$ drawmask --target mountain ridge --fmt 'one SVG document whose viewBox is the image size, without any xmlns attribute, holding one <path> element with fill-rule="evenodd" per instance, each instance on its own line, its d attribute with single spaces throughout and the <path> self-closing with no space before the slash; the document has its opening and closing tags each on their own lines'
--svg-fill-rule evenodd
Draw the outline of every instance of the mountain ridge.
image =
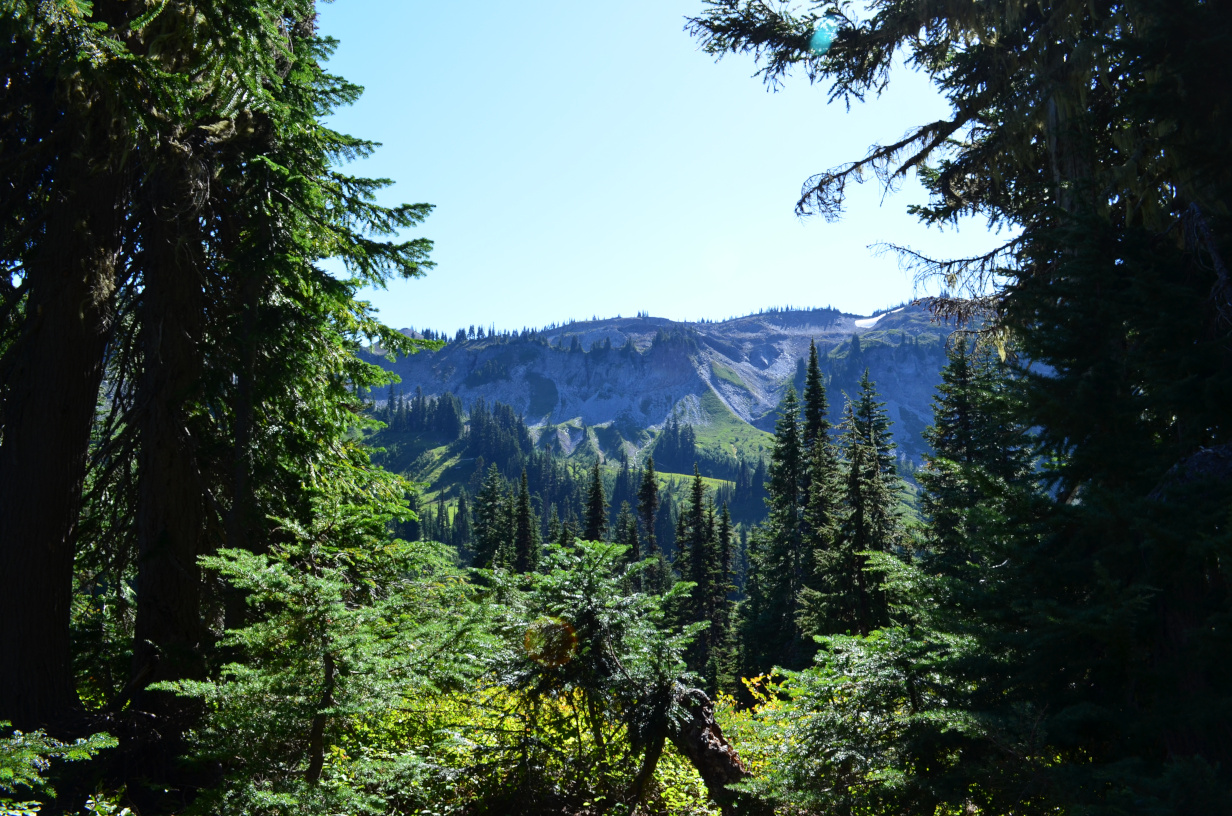
<svg viewBox="0 0 1232 816">
<path fill-rule="evenodd" d="M 757 432 L 772 431 L 778 406 L 789 385 L 799 390 L 810 340 L 816 342 L 830 400 L 832 420 L 840 419 L 844 393 L 854 394 L 859 377 L 867 366 L 895 423 L 895 437 L 907 458 L 918 460 L 925 448 L 920 434 L 931 421 L 931 401 L 944 361 L 945 327 L 932 323 L 921 306 L 905 305 L 863 317 L 828 308 L 772 310 L 722 321 L 677 321 L 646 316 L 593 319 L 537 330 L 499 333 L 446 343 L 442 348 L 390 361 L 374 348 L 370 357 L 402 378 L 397 389 L 408 395 L 419 388 L 427 397 L 451 392 L 468 408 L 478 399 L 508 404 L 521 413 L 543 441 L 553 435 L 564 452 L 571 453 L 589 426 L 617 431 L 611 450 L 641 451 L 672 416 L 697 429 L 699 442 L 731 456 L 751 455 L 750 445 L 768 451 L 764 434 L 743 433 L 733 420 Z"/>
</svg>

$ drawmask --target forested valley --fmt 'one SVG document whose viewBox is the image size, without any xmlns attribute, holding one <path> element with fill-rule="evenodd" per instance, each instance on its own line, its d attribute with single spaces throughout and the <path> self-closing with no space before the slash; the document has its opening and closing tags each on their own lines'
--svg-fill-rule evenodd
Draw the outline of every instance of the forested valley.
<svg viewBox="0 0 1232 816">
<path fill-rule="evenodd" d="M 975 214 L 1002 228 L 1003 246 L 977 258 L 931 258 L 900 249 L 904 264 L 944 293 L 920 300 L 944 340 L 935 353 L 896 335 L 898 358 L 936 361 L 939 373 L 925 430 L 894 423 L 854 335 L 842 351 L 847 380 L 823 373 L 829 351 L 815 343 L 779 379 L 771 433 L 731 417 L 650 406 L 654 426 L 554 424 L 506 402 L 427 392 L 390 371 L 395 361 L 475 338 L 388 328 L 359 293 L 431 272 L 430 204 L 380 205 L 382 182 L 345 172 L 376 146 L 325 124 L 361 90 L 326 69 L 336 43 L 318 31 L 313 0 L 3 0 L 0 161 L 0 814 L 815 814 L 924 816 L 1232 814 L 1232 280 L 1232 164 L 1232 8 L 1205 0 L 874 0 L 865 4 L 702 0 L 682 33 L 715 58 L 750 59 L 764 83 L 816 82 L 818 103 L 871 104 L 904 58 L 944 94 L 950 113 L 805 180 L 796 212 L 837 220 L 850 184 L 871 181 L 890 191 L 913 173 L 930 195 L 914 215 L 938 227 Z M 754 392 L 732 367 L 707 359 L 716 395 Z M 474 386 L 513 378 L 495 357 L 464 376 Z M 608 344 L 561 354 L 640 355 Z M 694 342 L 663 331 L 661 350 Z"/>
</svg>

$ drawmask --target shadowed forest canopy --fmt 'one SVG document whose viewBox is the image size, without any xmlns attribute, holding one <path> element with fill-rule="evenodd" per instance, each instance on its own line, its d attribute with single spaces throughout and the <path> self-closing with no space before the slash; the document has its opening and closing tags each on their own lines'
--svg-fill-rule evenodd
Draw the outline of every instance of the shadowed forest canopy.
<svg viewBox="0 0 1232 816">
<path fill-rule="evenodd" d="M 335 43 L 317 33 L 313 0 L 189 3 L 172 0 L 3 0 L 0 33 L 0 809 L 13 812 L 274 813 L 502 813 L 1179 814 L 1232 812 L 1232 427 L 1231 165 L 1232 9 L 1204 0 L 874 0 L 864 3 L 703 0 L 684 28 L 711 56 L 752 56 L 765 83 L 817 82 L 817 103 L 874 104 L 899 60 L 927 74 L 950 110 L 805 181 L 797 212 L 839 219 L 849 184 L 874 179 L 889 190 L 914 171 L 931 197 L 915 214 L 938 227 L 981 215 L 1008 237 L 1000 250 L 968 260 L 902 255 L 906 266 L 946 287 L 928 306 L 954 327 L 922 467 L 905 482 L 896 465 L 894 429 L 869 372 L 833 415 L 815 349 L 780 407 L 769 461 L 742 464 L 733 489 L 700 470 L 693 429 L 673 415 L 651 458 L 574 471 L 533 447 L 522 418 L 505 404 L 462 407 L 451 397 L 380 410 L 367 399 L 395 379 L 360 356 L 361 344 L 401 355 L 440 344 L 387 329 L 357 292 L 430 270 L 428 239 L 408 238 L 432 207 L 377 204 L 383 182 L 343 171 L 374 148 L 323 123 L 361 90 L 324 69 Z M 474 488 L 449 505 L 377 463 L 367 442 L 385 419 L 476 459 Z M 728 503 L 765 491 L 764 521 Z M 671 494 L 655 465 L 692 475 Z M 819 25 L 835 32 L 828 49 L 810 47 Z"/>
</svg>

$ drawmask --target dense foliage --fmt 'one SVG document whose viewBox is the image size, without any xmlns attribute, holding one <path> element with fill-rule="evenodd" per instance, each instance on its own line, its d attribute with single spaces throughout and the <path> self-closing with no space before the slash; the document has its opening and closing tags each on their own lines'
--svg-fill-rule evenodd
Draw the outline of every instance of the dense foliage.
<svg viewBox="0 0 1232 816">
<path fill-rule="evenodd" d="M 359 90 L 322 69 L 333 44 L 316 33 L 311 2 L 5 2 L 0 20 L 0 163 L 6 169 L 0 221 L 0 809 L 14 813 L 475 813 L 1183 814 L 1232 812 L 1232 636 L 1228 574 L 1232 480 L 1229 237 L 1229 9 L 1201 0 L 804 3 L 711 0 L 689 27 L 711 53 L 753 52 L 772 85 L 798 66 L 848 103 L 879 92 L 902 54 L 944 92 L 953 114 L 807 182 L 798 208 L 837 218 L 847 185 L 871 171 L 887 187 L 915 169 L 933 197 L 916 212 L 932 224 L 975 213 L 1011 230 L 1007 246 L 982 258 L 946 262 L 904 255 L 948 289 L 931 307 L 959 324 L 935 401 L 918 501 L 900 477 L 892 424 L 853 342 L 843 376 L 852 396 L 832 408 L 814 347 L 782 403 L 769 462 L 704 459 L 691 426 L 672 415 L 652 450 L 581 468 L 556 458 L 510 406 L 404 393 L 359 354 L 363 342 L 403 355 L 435 341 L 388 330 L 356 296 L 360 288 L 422 273 L 429 242 L 394 237 L 427 217 L 428 205 L 376 206 L 380 182 L 345 175 L 339 166 L 372 148 L 321 123 Z M 405 440 L 431 465 L 430 441 L 468 464 L 436 498 L 392 472 Z M 655 344 L 687 348 L 688 334 L 662 332 Z M 351 277 L 327 275 L 321 261 L 341 257 Z M 476 382 L 507 376 L 496 363 L 470 373 Z M 814 47 L 819 24 L 837 31 L 828 48 Z M 365 442 L 383 424 L 380 463 Z"/>
<path fill-rule="evenodd" d="M 925 222 L 944 224 L 962 215 L 981 215 L 1010 229 L 1006 246 L 981 258 L 937 261 L 903 251 L 906 262 L 949 289 L 931 302 L 937 314 L 968 322 L 1003 355 L 1019 355 L 1019 376 L 989 392 L 979 372 L 952 369 L 932 440 L 939 448 L 924 479 L 935 527 L 923 543 L 935 552 L 902 570 L 882 557 L 876 562 L 909 593 L 898 617 L 888 596 L 889 624 L 855 641 L 831 641 L 816 671 L 802 676 L 802 698 L 830 748 L 810 755 L 835 758 L 783 783 L 779 797 L 843 812 L 1188 813 L 1232 808 L 1229 754 L 1228 505 L 1232 486 L 1228 427 L 1230 288 L 1226 263 L 1231 174 L 1219 147 L 1229 136 L 1229 65 L 1218 57 L 1232 32 L 1232 17 L 1224 4 L 1159 0 L 960 3 L 882 0 L 866 6 L 712 0 L 690 27 L 712 53 L 753 53 L 768 83 L 781 82 L 794 66 L 829 87 L 832 100 L 861 101 L 884 87 L 898 58 L 925 72 L 950 102 L 950 116 L 913 127 L 905 137 L 808 180 L 797 209 L 838 218 L 847 185 L 872 175 L 889 188 L 914 169 L 933 197 L 916 211 Z M 810 40 L 824 12 L 838 32 L 828 49 L 811 50 Z M 854 704 L 880 732 L 836 731 Z M 1001 419 L 961 427 L 974 403 Z"/>
</svg>

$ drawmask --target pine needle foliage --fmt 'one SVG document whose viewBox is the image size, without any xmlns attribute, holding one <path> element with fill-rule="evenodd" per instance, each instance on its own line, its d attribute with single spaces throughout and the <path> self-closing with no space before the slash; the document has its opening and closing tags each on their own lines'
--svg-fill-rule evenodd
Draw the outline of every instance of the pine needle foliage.
<svg viewBox="0 0 1232 816">
<path fill-rule="evenodd" d="M 679 700 L 689 681 L 683 659 L 688 643 L 706 624 L 696 624 L 674 634 L 666 625 L 664 607 L 688 590 L 682 581 L 667 597 L 623 591 L 632 574 L 648 568 L 650 561 L 626 567 L 622 545 L 580 540 L 570 547 L 546 546 L 542 572 L 519 575 L 502 572 L 488 573 L 492 585 L 488 602 L 500 606 L 497 628 L 502 645 L 492 656 L 484 684 L 486 699 L 501 712 L 499 729 L 475 755 L 476 764 L 467 772 L 478 781 L 478 812 L 559 813 L 592 807 L 599 812 L 633 805 L 652 793 L 652 777 L 670 730 L 688 717 Z"/>
<path fill-rule="evenodd" d="M 215 680 L 167 682 L 164 688 L 201 701 L 207 709 L 204 726 L 192 736 L 193 762 L 222 764 L 225 782 L 199 796 L 189 810 L 196 813 L 276 814 L 291 811 L 317 813 L 389 813 L 392 801 L 406 804 L 411 789 L 431 789 L 435 771 L 431 749 L 399 744 L 384 727 L 391 713 L 414 705 L 416 699 L 453 690 L 478 675 L 479 665 L 464 653 L 475 627 L 472 591 L 452 565 L 451 555 L 436 545 L 385 540 L 385 521 L 372 507 L 322 499 L 310 528 L 283 519 L 289 542 L 266 554 L 226 549 L 203 563 L 245 594 L 252 623 L 227 633 L 221 644 L 233 658 Z"/>
</svg>

